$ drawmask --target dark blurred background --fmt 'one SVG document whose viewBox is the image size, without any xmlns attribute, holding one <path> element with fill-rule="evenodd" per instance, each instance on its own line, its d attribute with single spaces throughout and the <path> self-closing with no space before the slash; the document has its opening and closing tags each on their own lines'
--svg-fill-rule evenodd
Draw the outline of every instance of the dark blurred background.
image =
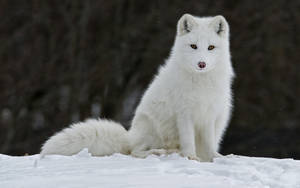
<svg viewBox="0 0 300 188">
<path fill-rule="evenodd" d="M 189 1 L 175 0 L 158 1 L 122 0 L 100 1 L 58 0 L 45 1 L 35 0 L 22 1 L 8 0 L 0 0 L 0 153 L 14 155 L 34 154 L 39 152 L 40 145 L 50 136 L 70 124 L 92 117 L 102 117 L 119 121 L 128 128 L 135 109 L 146 87 L 159 67 L 168 56 L 175 36 L 177 21 L 184 12 L 202 16 L 207 16 L 220 14 L 226 16 L 231 28 L 231 48 L 233 65 L 237 75 L 234 84 L 234 108 L 233 117 L 223 142 L 222 154 L 232 153 L 242 155 L 286 158 L 290 157 L 300 159 L 300 99 L 300 1 L 272 0 L 249 1 L 227 0 L 193 0 Z"/>
</svg>

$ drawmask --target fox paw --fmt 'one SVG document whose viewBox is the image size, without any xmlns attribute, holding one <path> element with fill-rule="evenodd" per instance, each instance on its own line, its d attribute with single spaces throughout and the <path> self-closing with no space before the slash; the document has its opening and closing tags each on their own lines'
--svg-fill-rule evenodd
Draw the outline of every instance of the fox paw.
<svg viewBox="0 0 300 188">
<path fill-rule="evenodd" d="M 186 157 L 190 160 L 194 160 L 200 162 L 201 162 L 201 159 L 199 157 L 195 156 L 188 156 Z"/>
<path fill-rule="evenodd" d="M 180 155 L 180 156 L 185 157 L 186 157 L 190 160 L 193 160 L 201 162 L 201 159 L 195 155 L 186 155 L 181 152 Z"/>
</svg>

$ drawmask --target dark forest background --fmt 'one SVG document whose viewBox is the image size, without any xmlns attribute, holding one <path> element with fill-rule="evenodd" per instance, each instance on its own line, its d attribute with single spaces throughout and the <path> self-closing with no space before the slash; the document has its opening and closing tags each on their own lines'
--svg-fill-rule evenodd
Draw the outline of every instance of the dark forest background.
<svg viewBox="0 0 300 188">
<path fill-rule="evenodd" d="M 248 1 L 226 0 L 193 0 L 189 1 L 175 0 L 158 1 L 122 0 L 103 1 L 53 0 L 49 1 L 31 0 L 26 1 L 0 0 L 0 153 L 14 155 L 37 154 L 41 145 L 49 136 L 70 124 L 92 117 L 109 118 L 120 122 L 128 128 L 135 109 L 145 89 L 160 65 L 163 64 L 169 53 L 175 36 L 177 21 L 185 12 L 200 16 L 224 15 L 231 26 L 231 43 L 232 59 L 236 74 L 234 85 L 234 108 L 233 117 L 223 142 L 222 153 L 254 156 L 277 157 L 292 157 L 300 160 L 300 86 L 300 1 L 272 0 Z"/>
</svg>

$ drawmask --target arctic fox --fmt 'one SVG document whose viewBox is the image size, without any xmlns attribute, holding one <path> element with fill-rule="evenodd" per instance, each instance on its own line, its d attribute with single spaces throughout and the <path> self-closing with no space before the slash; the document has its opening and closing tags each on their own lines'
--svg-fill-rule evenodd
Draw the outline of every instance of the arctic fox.
<svg viewBox="0 0 300 188">
<path fill-rule="evenodd" d="M 71 155 L 77 153 L 84 148 L 88 148 L 89 152 L 95 156 L 103 156 L 115 153 L 129 154 L 136 157 L 145 157 L 151 154 L 165 154 L 173 152 L 177 152 L 190 159 L 202 161 L 212 161 L 214 157 L 222 156 L 218 152 L 221 139 L 230 119 L 232 103 L 231 85 L 234 74 L 230 59 L 229 38 L 229 25 L 223 16 L 207 17 L 200 18 L 185 13 L 179 20 L 177 26 L 177 35 L 170 56 L 159 70 L 153 81 L 145 92 L 136 110 L 130 130 L 126 131 L 121 125 L 112 121 L 100 119 L 74 124 L 51 137 L 42 147 L 41 156 L 53 154 Z"/>
</svg>

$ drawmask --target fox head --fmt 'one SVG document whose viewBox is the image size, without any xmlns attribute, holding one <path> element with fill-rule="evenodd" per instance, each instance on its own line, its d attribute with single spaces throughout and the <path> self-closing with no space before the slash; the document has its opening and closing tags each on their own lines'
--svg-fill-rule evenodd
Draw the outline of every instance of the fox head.
<svg viewBox="0 0 300 188">
<path fill-rule="evenodd" d="M 229 58 L 229 26 L 227 22 L 223 16 L 208 17 L 202 18 L 195 17 L 189 14 L 184 14 L 179 20 L 177 26 L 177 35 L 174 46 L 173 50 L 173 54 L 180 65 L 185 69 L 190 72 L 201 72 L 199 73 L 207 72 L 213 69 L 221 64 Z"/>
</svg>

